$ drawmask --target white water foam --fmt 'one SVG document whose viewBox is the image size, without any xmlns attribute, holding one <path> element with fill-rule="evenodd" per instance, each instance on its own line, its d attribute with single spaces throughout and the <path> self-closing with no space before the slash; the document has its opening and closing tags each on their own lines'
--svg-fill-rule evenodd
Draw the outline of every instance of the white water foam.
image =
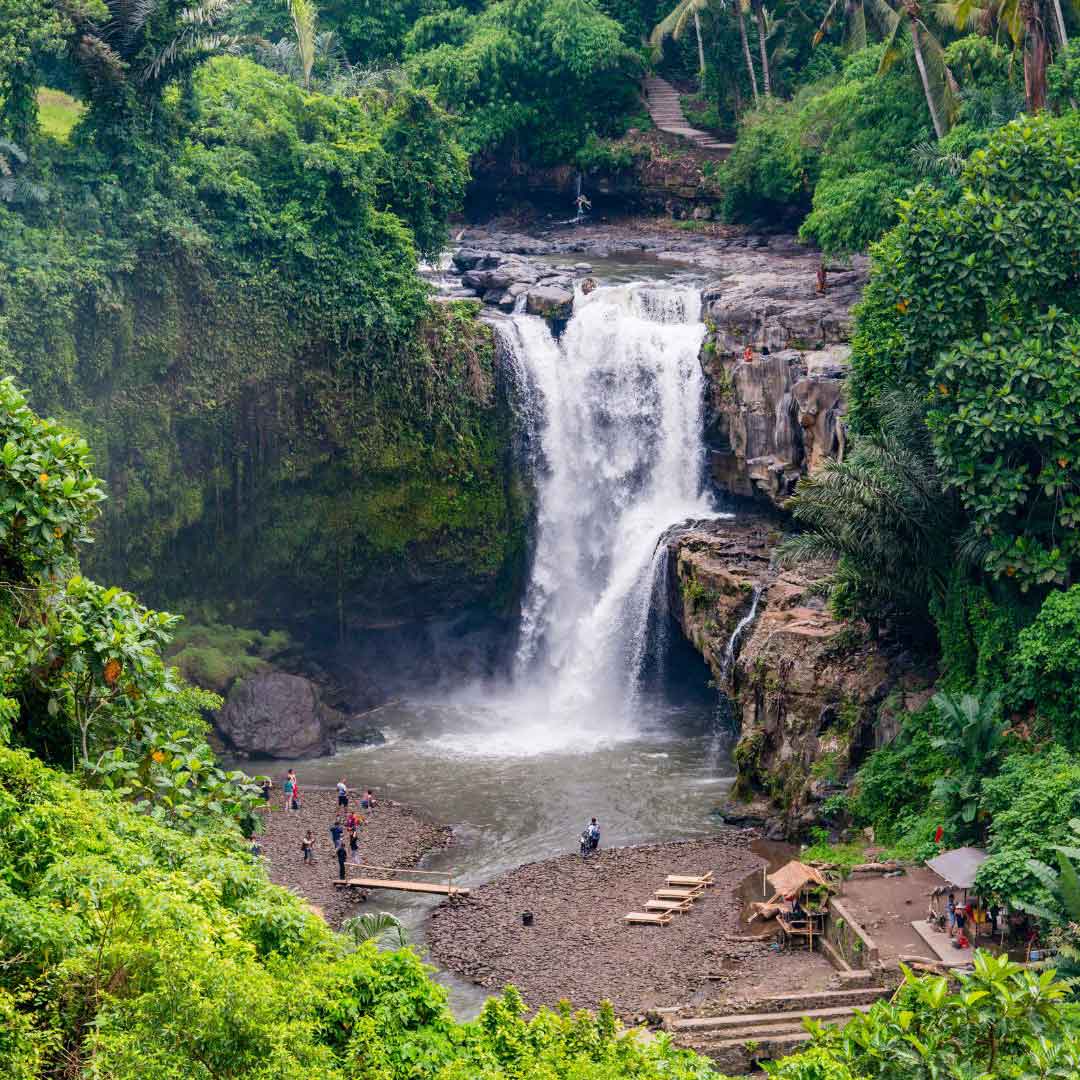
<svg viewBox="0 0 1080 1080">
<path fill-rule="evenodd" d="M 543 319 L 516 313 L 505 336 L 522 377 L 523 419 L 533 452 L 538 504 L 534 556 L 524 600 L 512 688 L 486 698 L 493 714 L 470 750 L 541 752 L 585 740 L 591 743 L 635 734 L 635 694 L 645 654 L 655 575 L 664 569 L 661 540 L 674 523 L 715 516 L 703 489 L 703 376 L 699 358 L 705 327 L 700 317 L 700 293 L 693 289 L 637 284 L 597 288 L 591 295 L 576 294 L 574 314 L 559 342 Z"/>
</svg>

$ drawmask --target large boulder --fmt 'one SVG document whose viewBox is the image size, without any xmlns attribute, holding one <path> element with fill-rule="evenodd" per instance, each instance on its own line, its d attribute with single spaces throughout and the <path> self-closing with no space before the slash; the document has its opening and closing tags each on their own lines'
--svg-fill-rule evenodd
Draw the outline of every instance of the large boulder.
<svg viewBox="0 0 1080 1080">
<path fill-rule="evenodd" d="M 295 758 L 323 753 L 331 748 L 335 736 L 345 723 L 345 716 L 322 701 L 317 686 L 310 679 L 281 672 L 270 672 L 241 681 L 234 686 L 216 720 L 218 733 L 228 746 L 239 753 L 280 758 Z"/>
<path fill-rule="evenodd" d="M 526 307 L 527 313 L 558 322 L 569 321 L 573 311 L 574 295 L 571 290 L 560 286 L 540 285 L 528 290 Z"/>
</svg>

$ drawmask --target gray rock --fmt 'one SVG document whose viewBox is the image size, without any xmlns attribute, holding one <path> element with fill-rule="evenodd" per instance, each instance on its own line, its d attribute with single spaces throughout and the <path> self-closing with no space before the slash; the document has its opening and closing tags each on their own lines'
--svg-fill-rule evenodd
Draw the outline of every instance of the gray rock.
<svg viewBox="0 0 1080 1080">
<path fill-rule="evenodd" d="M 334 736 L 344 726 L 345 716 L 322 702 L 317 686 L 310 679 L 281 672 L 255 675 L 234 685 L 215 721 L 218 732 L 228 745 L 241 753 L 282 758 L 302 757 L 326 752 L 332 744 Z"/>
<path fill-rule="evenodd" d="M 567 320 L 572 316 L 574 295 L 569 289 L 560 286 L 540 285 L 529 290 L 527 298 L 527 313 L 550 319 Z"/>
</svg>

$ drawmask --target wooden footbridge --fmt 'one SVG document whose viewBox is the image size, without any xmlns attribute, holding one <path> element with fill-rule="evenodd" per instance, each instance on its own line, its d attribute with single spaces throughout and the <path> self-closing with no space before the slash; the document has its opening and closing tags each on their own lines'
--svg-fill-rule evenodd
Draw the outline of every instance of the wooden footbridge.
<svg viewBox="0 0 1080 1080">
<path fill-rule="evenodd" d="M 358 888 L 368 890 L 381 889 L 415 893 L 462 897 L 469 895 L 470 890 L 454 884 L 452 871 L 431 871 L 361 865 L 349 867 L 363 875 L 333 882 L 337 888 Z M 415 880 L 421 878 L 434 878 L 438 880 Z M 398 875 L 413 875 L 413 877 L 402 877 Z"/>
<path fill-rule="evenodd" d="M 672 921 L 675 914 L 686 914 L 694 903 L 706 890 L 714 884 L 713 871 L 700 875 L 667 875 L 665 886 L 655 891 L 653 898 L 645 902 L 643 911 L 630 912 L 623 918 L 627 924 L 667 925 Z"/>
</svg>

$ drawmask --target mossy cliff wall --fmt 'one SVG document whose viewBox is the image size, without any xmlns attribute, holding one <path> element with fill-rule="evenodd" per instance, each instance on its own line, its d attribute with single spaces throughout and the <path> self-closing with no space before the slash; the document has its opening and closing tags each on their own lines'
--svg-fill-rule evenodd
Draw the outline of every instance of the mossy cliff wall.
<svg viewBox="0 0 1080 1080">
<path fill-rule="evenodd" d="M 820 803 L 843 788 L 842 781 L 868 752 L 894 733 L 893 719 L 897 711 L 923 703 L 935 676 L 931 666 L 896 644 L 872 640 L 865 625 L 840 622 L 829 611 L 813 573 L 776 567 L 772 552 L 781 538 L 779 520 L 748 515 L 691 530 L 671 542 L 670 606 L 685 635 L 708 662 L 718 688 L 729 697 L 740 736 L 733 752 L 738 774 L 734 798 L 725 812 L 731 820 L 764 820 L 773 836 L 795 837 L 818 819 Z M 753 609 L 754 619 L 745 624 L 732 655 L 728 648 L 734 630 Z"/>
<path fill-rule="evenodd" d="M 506 461 L 508 415 L 497 394 L 494 337 L 470 303 L 430 305 L 411 332 L 394 336 L 364 325 L 320 335 L 318 318 L 299 318 L 280 303 L 282 282 L 232 278 L 165 257 L 141 259 L 136 272 L 117 276 L 114 296 L 90 289 L 41 321 L 25 308 L 6 325 L 7 340 L 38 410 L 61 414 L 89 437 L 110 494 L 88 569 L 104 580 L 123 582 L 157 604 L 208 614 L 241 625 L 284 625 L 302 633 L 351 630 L 474 609 L 497 612 L 508 606 L 524 543 L 524 501 Z"/>
</svg>

